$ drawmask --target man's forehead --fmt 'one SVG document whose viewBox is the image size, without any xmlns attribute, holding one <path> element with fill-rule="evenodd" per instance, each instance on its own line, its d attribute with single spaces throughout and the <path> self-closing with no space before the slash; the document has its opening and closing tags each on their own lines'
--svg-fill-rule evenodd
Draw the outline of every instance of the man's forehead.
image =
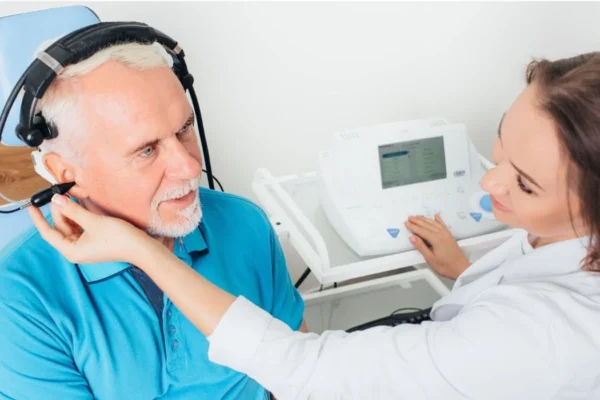
<svg viewBox="0 0 600 400">
<path fill-rule="evenodd" d="M 133 139 L 148 135 L 154 135 L 167 129 L 172 129 L 178 125 L 183 124 L 188 117 L 191 109 L 184 94 L 179 87 L 178 90 L 164 90 L 160 87 L 151 88 L 145 87 L 140 87 L 138 83 L 126 84 L 123 88 L 115 87 L 90 87 L 82 97 L 83 112 L 91 130 L 103 132 L 105 136 L 112 138 L 116 136 L 120 139 Z M 96 86 L 95 82 L 89 86 Z"/>
</svg>

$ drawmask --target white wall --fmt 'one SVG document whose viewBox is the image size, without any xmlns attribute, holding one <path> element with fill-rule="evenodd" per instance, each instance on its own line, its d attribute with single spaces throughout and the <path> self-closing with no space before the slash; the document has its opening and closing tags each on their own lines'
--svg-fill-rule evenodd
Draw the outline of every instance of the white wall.
<svg viewBox="0 0 600 400">
<path fill-rule="evenodd" d="M 177 39 L 185 50 L 194 75 L 209 141 L 214 171 L 227 190 L 253 198 L 250 187 L 255 169 L 265 166 L 276 175 L 309 171 L 315 168 L 317 151 L 327 144 L 331 131 L 410 118 L 442 116 L 456 122 L 466 123 L 475 144 L 482 153 L 489 154 L 500 116 L 524 86 L 524 68 L 532 57 L 563 57 L 600 49 L 600 3 L 286 3 L 141 3 L 84 3 L 96 11 L 102 20 L 137 20 L 154 26 Z M 0 3 L 0 16 L 71 3 Z M 298 276 L 302 267 L 291 253 L 292 275 Z"/>
</svg>

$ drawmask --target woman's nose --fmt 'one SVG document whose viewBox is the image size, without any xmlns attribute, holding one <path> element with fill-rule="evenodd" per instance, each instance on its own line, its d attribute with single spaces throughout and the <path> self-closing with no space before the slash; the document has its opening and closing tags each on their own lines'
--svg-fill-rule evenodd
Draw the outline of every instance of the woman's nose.
<svg viewBox="0 0 600 400">
<path fill-rule="evenodd" d="M 490 194 L 495 197 L 499 197 L 508 194 L 508 186 L 503 181 L 500 172 L 497 167 L 488 171 L 486 175 L 485 174 L 481 181 L 481 186 L 484 190 Z"/>
</svg>

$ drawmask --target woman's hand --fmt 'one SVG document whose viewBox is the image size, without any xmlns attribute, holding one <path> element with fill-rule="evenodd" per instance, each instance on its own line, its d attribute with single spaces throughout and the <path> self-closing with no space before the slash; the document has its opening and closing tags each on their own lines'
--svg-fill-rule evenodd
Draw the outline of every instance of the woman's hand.
<svg viewBox="0 0 600 400">
<path fill-rule="evenodd" d="M 434 220 L 421 216 L 415 217 L 411 216 L 405 224 L 407 228 L 415 234 L 408 238 L 418 251 L 424 256 L 425 260 L 437 273 L 446 278 L 455 279 L 471 264 L 458 245 L 456 240 L 452 235 L 440 216 L 437 213 Z M 425 239 L 431 246 L 424 242 Z"/>
<path fill-rule="evenodd" d="M 90 263 L 116 261 L 133 262 L 133 258 L 138 251 L 140 245 L 154 240 L 144 232 L 123 220 L 116 218 L 94 214 L 65 196 L 56 195 L 52 198 L 51 211 L 54 224 L 54 228 L 50 226 L 38 208 L 31 206 L 27 208 L 35 225 L 44 239 L 66 257 L 71 263 Z"/>
</svg>

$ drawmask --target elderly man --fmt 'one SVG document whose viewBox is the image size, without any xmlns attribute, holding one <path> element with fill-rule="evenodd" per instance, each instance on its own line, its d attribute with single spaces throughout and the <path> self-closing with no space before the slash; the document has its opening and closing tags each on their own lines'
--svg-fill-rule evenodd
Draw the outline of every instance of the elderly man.
<svg viewBox="0 0 600 400">
<path fill-rule="evenodd" d="M 303 330 L 303 302 L 290 280 L 280 245 L 264 213 L 251 202 L 236 196 L 199 188 L 202 166 L 193 113 L 182 86 L 170 68 L 167 54 L 157 45 L 129 44 L 114 45 L 75 65 L 65 67 L 39 104 L 40 112 L 60 131 L 58 138 L 43 143 L 45 168 L 60 182 L 77 182 L 69 193 L 90 211 L 123 218 L 148 232 L 199 273 L 230 293 L 246 297 L 293 328 Z M 269 394 L 248 376 L 208 362 L 206 339 L 137 267 L 118 261 L 99 264 L 72 264 L 52 248 L 32 229 L 29 234 L 0 252 L 0 398 L 31 399 L 152 399 L 156 398 L 199 399 L 266 399 Z"/>
</svg>

